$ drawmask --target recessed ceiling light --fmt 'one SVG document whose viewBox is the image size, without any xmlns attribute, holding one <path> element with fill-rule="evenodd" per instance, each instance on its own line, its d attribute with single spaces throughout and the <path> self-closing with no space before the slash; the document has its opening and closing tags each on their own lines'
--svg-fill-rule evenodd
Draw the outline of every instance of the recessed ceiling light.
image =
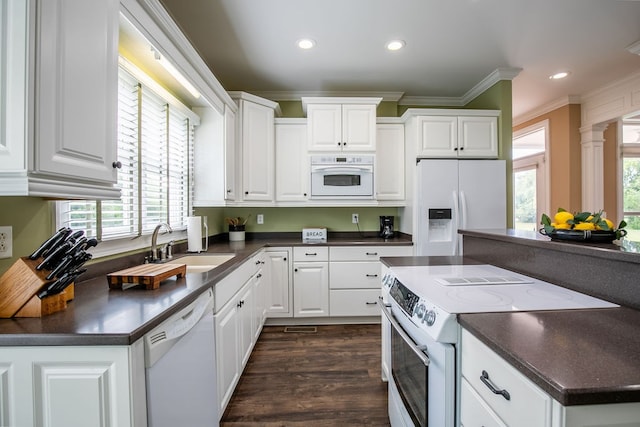
<svg viewBox="0 0 640 427">
<path fill-rule="evenodd" d="M 549 76 L 549 79 L 556 80 L 562 79 L 566 77 L 571 73 L 568 72 L 559 72 L 555 74 Z"/>
<path fill-rule="evenodd" d="M 399 50 L 403 48 L 404 47 L 406 43 L 402 40 L 393 40 L 389 42 L 388 42 L 386 46 L 388 50 L 393 51 Z"/>
<path fill-rule="evenodd" d="M 314 40 L 306 38 L 304 38 L 297 41 L 297 46 L 302 49 L 309 49 L 313 48 L 316 44 Z"/>
</svg>

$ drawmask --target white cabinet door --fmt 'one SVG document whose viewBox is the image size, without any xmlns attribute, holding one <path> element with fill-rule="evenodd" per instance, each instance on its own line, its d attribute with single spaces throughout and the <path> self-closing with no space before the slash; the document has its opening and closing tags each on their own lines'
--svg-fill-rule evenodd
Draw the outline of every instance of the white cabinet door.
<svg viewBox="0 0 640 427">
<path fill-rule="evenodd" d="M 269 283 L 266 301 L 267 309 L 269 317 L 293 317 L 290 301 L 290 297 L 292 294 L 291 269 L 291 249 L 283 249 L 274 250 L 268 249 L 265 253 L 266 259 L 265 269 L 264 270 L 266 279 Z"/>
<path fill-rule="evenodd" d="M 473 116 L 469 117 L 458 117 L 458 157 L 497 157 L 498 151 L 497 122 L 497 117 L 492 117 Z"/>
<path fill-rule="evenodd" d="M 144 376 L 134 377 L 134 370 L 144 365 L 144 351 L 141 345 L 130 346 L 52 347 L 5 347 L 0 355 L 0 423 L 4 425 L 27 426 L 58 426 L 73 427 L 96 426 L 132 426 L 137 422 L 146 424 L 146 402 L 131 390 L 144 390 Z M 142 413 L 139 418 L 135 413 L 136 404 Z"/>
<path fill-rule="evenodd" d="M 303 123 L 276 123 L 275 128 L 275 145 L 276 201 L 283 202 L 304 202 L 308 200 L 309 184 L 310 179 L 309 170 L 309 159 L 306 140 L 307 136 L 307 125 Z"/>
<path fill-rule="evenodd" d="M 224 204 L 225 194 L 225 186 L 224 175 L 226 166 L 225 161 L 224 133 L 225 117 L 212 107 L 202 108 L 195 107 L 194 112 L 201 118 L 201 124 L 195 128 L 194 143 L 194 195 L 193 206 L 198 207 L 218 206 Z"/>
<path fill-rule="evenodd" d="M 50 175 L 67 179 L 72 187 L 77 180 L 110 184 L 116 184 L 117 172 L 113 164 L 117 160 L 116 149 L 119 1 L 115 0 L 39 0 L 37 4 L 37 27 L 35 73 L 36 80 L 34 173 Z"/>
<path fill-rule="evenodd" d="M 324 317 L 329 315 L 329 295 L 328 272 L 328 262 L 307 262 L 301 263 L 295 262 L 294 267 L 294 317 Z"/>
<path fill-rule="evenodd" d="M 404 124 L 377 124 L 376 148 L 376 160 L 375 177 L 376 197 L 377 201 L 392 200 L 396 201 L 405 199 L 405 147 Z"/>
<path fill-rule="evenodd" d="M 342 105 L 342 147 L 343 151 L 372 151 L 376 150 L 376 105 Z"/>
<path fill-rule="evenodd" d="M 342 146 L 342 112 L 341 105 L 329 104 L 314 104 L 307 107 L 308 127 L 308 145 L 309 151 L 340 151 Z"/>
<path fill-rule="evenodd" d="M 237 188 L 239 167 L 236 136 L 236 115 L 234 111 L 226 105 L 225 107 L 224 120 L 224 130 L 225 152 L 224 156 L 225 160 L 225 199 L 232 201 L 237 199 Z"/>
<path fill-rule="evenodd" d="M 417 118 L 419 135 L 418 144 L 418 155 L 428 157 L 457 157 L 458 139 L 457 133 L 458 129 L 456 116 L 421 116 Z"/>
<path fill-rule="evenodd" d="M 255 301 L 254 289 L 252 280 L 250 280 L 243 288 L 236 304 L 238 306 L 239 320 L 240 355 L 241 357 L 240 373 L 248 360 L 253 346 L 254 338 L 254 323 Z"/>
<path fill-rule="evenodd" d="M 240 366 L 241 358 L 240 354 L 239 335 L 240 331 L 239 322 L 238 308 L 236 301 L 231 301 L 219 312 L 214 316 L 215 328 L 216 352 L 216 364 L 219 407 L 219 414 L 222 415 L 232 395 L 240 375 Z"/>
<path fill-rule="evenodd" d="M 249 201 L 273 201 L 274 197 L 274 109 L 248 101 L 240 100 L 241 112 L 242 174 L 243 199 Z"/>
</svg>

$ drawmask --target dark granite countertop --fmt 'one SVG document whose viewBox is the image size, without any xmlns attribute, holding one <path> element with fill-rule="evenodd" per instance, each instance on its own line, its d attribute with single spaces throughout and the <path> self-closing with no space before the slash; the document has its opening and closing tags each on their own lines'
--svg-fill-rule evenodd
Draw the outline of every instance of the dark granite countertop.
<svg viewBox="0 0 640 427">
<path fill-rule="evenodd" d="M 623 308 L 507 313 L 462 314 L 458 316 L 460 324 L 563 405 L 599 404 L 629 402 L 640 402 L 640 311 Z"/>
<path fill-rule="evenodd" d="M 142 264 L 144 253 L 89 265 L 82 282 L 76 283 L 74 300 L 70 302 L 65 310 L 40 318 L 24 318 L 0 319 L 0 346 L 54 345 L 59 346 L 88 345 L 130 345 L 167 318 L 193 301 L 203 292 L 223 279 L 257 251 L 265 247 L 306 246 L 301 241 L 301 233 L 268 234 L 264 238 L 248 235 L 246 242 L 217 242 L 210 245 L 208 253 L 236 253 L 235 257 L 211 271 L 203 273 L 187 273 L 185 278 L 170 278 L 162 282 L 158 289 L 148 290 L 138 287 L 121 290 L 109 290 L 106 274 L 136 265 Z M 336 246 L 367 245 L 412 245 L 410 239 L 402 237 L 386 240 L 373 236 L 361 236 L 356 233 L 330 234 L 327 243 L 313 245 Z M 175 254 L 177 258 L 187 254 Z"/>
</svg>

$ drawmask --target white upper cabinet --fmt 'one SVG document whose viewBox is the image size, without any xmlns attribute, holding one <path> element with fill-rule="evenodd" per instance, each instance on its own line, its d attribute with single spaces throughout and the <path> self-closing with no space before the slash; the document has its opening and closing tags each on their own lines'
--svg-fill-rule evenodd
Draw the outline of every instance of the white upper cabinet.
<svg viewBox="0 0 640 427">
<path fill-rule="evenodd" d="M 404 125 L 400 123 L 377 123 L 377 142 L 375 176 L 376 198 L 379 201 L 398 201 L 405 200 L 405 142 Z"/>
<path fill-rule="evenodd" d="M 276 161 L 276 202 L 304 202 L 308 201 L 309 183 L 309 159 L 306 142 L 307 132 L 307 125 L 305 119 L 276 119 L 275 129 Z"/>
<path fill-rule="evenodd" d="M 242 191 L 242 201 L 265 201 L 272 202 L 274 198 L 274 172 L 275 168 L 274 121 L 275 111 L 278 107 L 277 103 L 242 92 L 229 92 L 230 96 L 238 103 L 238 114 L 236 118 L 241 163 Z"/>
<path fill-rule="evenodd" d="M 308 145 L 309 151 L 349 151 L 353 152 L 366 151 L 376 151 L 376 108 L 382 98 L 320 98 L 302 98 L 303 108 L 307 111 L 308 125 Z"/>
<path fill-rule="evenodd" d="M 498 111 L 486 110 L 431 110 L 427 109 L 421 110 L 415 109 L 407 112 L 416 115 L 409 120 L 410 126 L 414 127 L 412 134 L 415 135 L 417 147 L 417 157 L 438 158 L 496 158 L 498 154 Z"/>
<path fill-rule="evenodd" d="M 45 196 L 90 196 L 119 198 L 119 191 L 113 187 L 117 180 L 116 148 L 119 4 L 118 0 L 43 0 L 37 2 L 36 31 L 34 153 L 33 176 L 48 176 L 61 179 L 66 187 L 61 194 L 46 183 L 35 182 L 42 185 L 42 191 L 35 191 Z M 86 195 L 85 184 L 94 188 Z M 34 185 L 30 185 L 30 193 L 34 193 Z M 75 184 L 80 187 L 77 192 L 74 188 Z"/>
<path fill-rule="evenodd" d="M 0 92 L 0 101 L 3 105 L 0 150 L 0 195 L 26 195 L 65 198 L 119 198 L 120 192 L 115 186 L 117 180 L 116 145 L 118 30 L 119 0 L 41 0 L 30 2 L 9 0 L 0 17 L 3 44 L 0 60 L 8 72 L 2 76 L 2 85 L 8 89 Z"/>
</svg>

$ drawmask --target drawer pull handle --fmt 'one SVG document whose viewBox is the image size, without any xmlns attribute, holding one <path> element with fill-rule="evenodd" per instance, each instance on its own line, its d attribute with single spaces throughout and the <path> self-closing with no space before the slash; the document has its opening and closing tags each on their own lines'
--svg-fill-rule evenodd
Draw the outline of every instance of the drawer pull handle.
<svg viewBox="0 0 640 427">
<path fill-rule="evenodd" d="M 376 256 L 379 254 L 376 252 L 366 252 L 366 255 L 369 256 Z"/>
<path fill-rule="evenodd" d="M 366 305 L 377 305 L 377 302 L 365 302 Z"/>
<path fill-rule="evenodd" d="M 375 278 L 379 276 L 376 274 L 366 274 L 366 277 Z"/>
<path fill-rule="evenodd" d="M 483 383 L 487 386 L 492 393 L 502 395 L 506 400 L 510 400 L 510 395 L 508 391 L 503 389 L 504 390 L 499 390 L 494 386 L 489 378 L 489 375 L 484 369 L 480 378 Z"/>
<path fill-rule="evenodd" d="M 305 255 L 308 256 L 317 256 L 317 253 L 306 253 L 305 251 Z"/>
</svg>

